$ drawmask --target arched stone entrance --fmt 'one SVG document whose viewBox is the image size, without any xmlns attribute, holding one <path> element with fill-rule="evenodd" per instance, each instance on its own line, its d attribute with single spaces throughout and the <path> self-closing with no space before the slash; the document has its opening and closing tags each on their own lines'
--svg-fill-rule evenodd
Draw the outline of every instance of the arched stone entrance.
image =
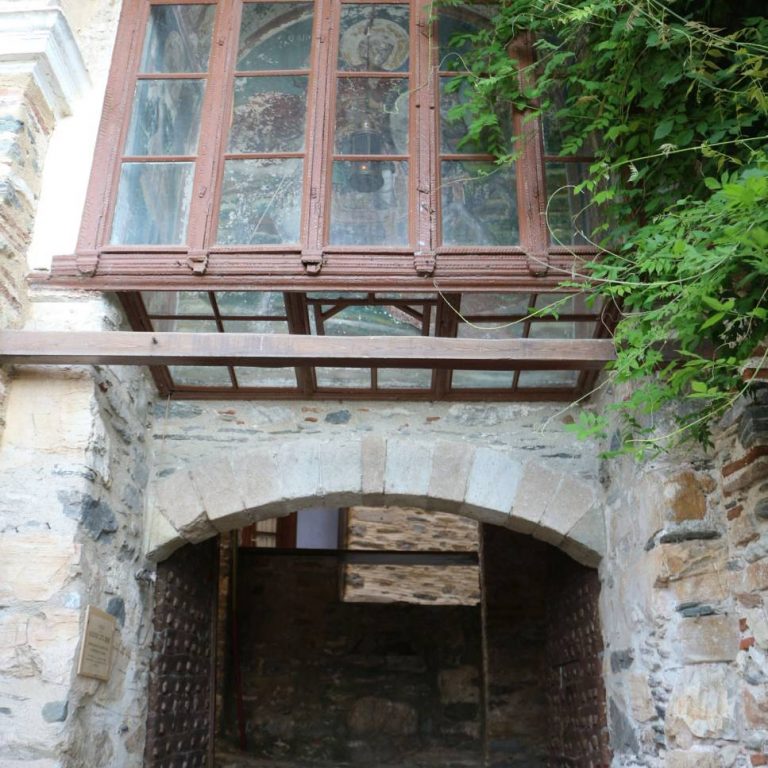
<svg viewBox="0 0 768 768">
<path fill-rule="evenodd" d="M 599 482 L 547 464 L 543 459 L 520 460 L 504 450 L 464 441 L 427 441 L 370 435 L 352 439 L 334 440 L 307 439 L 288 441 L 268 448 L 229 452 L 213 462 L 209 460 L 167 472 L 151 482 L 145 530 L 145 553 L 150 560 L 161 561 L 186 543 L 197 543 L 261 519 L 288 514 L 295 509 L 317 503 L 340 507 L 361 504 L 372 506 L 405 505 L 450 512 L 531 535 L 557 547 L 582 564 L 597 567 L 605 552 L 605 531 Z"/>
</svg>

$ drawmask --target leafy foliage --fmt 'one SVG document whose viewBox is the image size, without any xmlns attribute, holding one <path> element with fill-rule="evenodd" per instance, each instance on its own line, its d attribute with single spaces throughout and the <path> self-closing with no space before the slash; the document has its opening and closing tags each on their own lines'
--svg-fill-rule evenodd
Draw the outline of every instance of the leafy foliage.
<svg viewBox="0 0 768 768">
<path fill-rule="evenodd" d="M 768 335 L 768 13 L 763 0 L 735 4 L 722 0 L 569 0 L 505 0 L 489 29 L 460 41 L 465 49 L 457 79 L 471 84 L 472 98 L 453 110 L 471 121 L 470 134 L 496 155 L 498 163 L 514 162 L 518 137 L 508 137 L 498 116 L 503 103 L 554 122 L 562 138 L 561 155 L 592 155 L 591 175 L 580 186 L 598 210 L 600 257 L 585 267 L 587 292 L 616 303 L 621 316 L 615 332 L 618 358 L 611 375 L 619 382 L 637 382 L 629 398 L 612 406 L 624 420 L 622 451 L 643 451 L 668 444 L 653 437 L 653 414 L 674 401 L 679 427 L 667 438 L 707 440 L 712 421 L 748 387 L 742 380 L 743 365 Z M 521 73 L 510 52 L 521 35 L 534 35 L 538 61 Z M 603 434 L 610 415 L 584 412 L 574 427 L 581 434 Z M 670 343 L 678 349 L 678 360 L 668 363 L 663 352 Z"/>
</svg>

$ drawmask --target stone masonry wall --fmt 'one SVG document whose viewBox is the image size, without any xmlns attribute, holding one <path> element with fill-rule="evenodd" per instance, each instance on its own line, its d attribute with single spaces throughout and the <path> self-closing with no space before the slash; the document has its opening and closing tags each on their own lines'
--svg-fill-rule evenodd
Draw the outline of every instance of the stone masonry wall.
<svg viewBox="0 0 768 768">
<path fill-rule="evenodd" d="M 455 757 L 466 757 L 471 765 L 480 765 L 480 630 L 479 607 L 344 603 L 339 596 L 338 560 L 334 557 L 266 555 L 240 550 L 238 618 L 248 751 L 264 758 L 362 765 L 445 766 Z"/>
<path fill-rule="evenodd" d="M 478 547 L 478 525 L 475 521 L 455 515 L 404 507 L 350 507 L 347 513 L 346 546 L 350 549 L 379 549 L 409 551 L 455 551 L 476 552 Z M 479 600 L 479 567 L 474 565 L 444 567 L 347 564 L 343 566 L 343 599 L 350 602 L 397 601 L 431 604 L 477 604 Z"/>
<path fill-rule="evenodd" d="M 602 610 L 606 640 L 605 676 L 615 766 L 669 766 L 673 768 L 743 768 L 768 764 L 768 621 L 765 608 L 768 573 L 768 405 L 765 391 L 755 403 L 741 403 L 718 428 L 714 450 L 708 455 L 671 455 L 640 465 L 627 460 L 605 465 L 608 488 L 608 556 L 602 567 Z"/>
</svg>

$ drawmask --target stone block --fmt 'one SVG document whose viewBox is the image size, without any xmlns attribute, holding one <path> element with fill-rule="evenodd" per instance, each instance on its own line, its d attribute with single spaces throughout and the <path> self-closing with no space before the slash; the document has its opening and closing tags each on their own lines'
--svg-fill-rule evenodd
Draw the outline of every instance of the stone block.
<svg viewBox="0 0 768 768">
<path fill-rule="evenodd" d="M 386 504 L 384 493 L 384 482 L 386 462 L 386 442 L 381 436 L 367 435 L 362 438 L 361 447 L 362 469 L 362 487 L 364 503 L 373 506 L 382 506 Z"/>
<path fill-rule="evenodd" d="M 749 449 L 757 445 L 768 444 L 768 405 L 757 403 L 752 403 L 745 408 L 742 414 L 739 426 L 739 441 L 745 449 Z"/>
<path fill-rule="evenodd" d="M 746 722 L 749 727 L 755 729 L 764 730 L 768 729 L 768 687 L 764 685 L 745 687 L 742 693 L 743 710 Z"/>
<path fill-rule="evenodd" d="M 229 460 L 233 475 L 240 488 L 246 510 L 251 511 L 283 513 L 286 509 L 285 499 L 282 494 L 279 470 L 273 452 L 267 449 L 233 453 Z M 247 524 L 248 520 L 244 520 L 243 525 Z"/>
<path fill-rule="evenodd" d="M 689 577 L 721 573 L 725 571 L 727 555 L 727 545 L 721 540 L 693 540 L 674 544 L 661 544 L 658 548 L 659 552 L 657 565 L 656 586 L 661 587 L 667 586 L 672 582 Z"/>
<path fill-rule="evenodd" d="M 320 464 L 320 482 L 325 503 L 331 506 L 348 507 L 360 503 L 362 499 L 362 465 L 361 444 L 356 440 L 323 445 L 318 452 L 318 457 Z"/>
<path fill-rule="evenodd" d="M 712 615 L 680 620 L 678 628 L 678 635 L 680 651 L 683 663 L 728 662 L 735 660 L 739 647 L 739 631 L 738 622 L 730 616 L 724 615 Z"/>
<path fill-rule="evenodd" d="M 145 516 L 144 537 L 144 553 L 148 560 L 155 562 L 161 562 L 186 543 L 179 533 L 158 509 L 148 508 Z"/>
<path fill-rule="evenodd" d="M 685 729 L 694 736 L 700 738 L 720 738 L 733 741 L 738 733 L 737 696 L 738 682 L 735 671 L 722 664 L 697 664 L 682 668 L 674 685 L 667 708 L 666 729 L 668 737 L 673 744 L 685 738 Z"/>
<path fill-rule="evenodd" d="M 690 471 L 685 471 L 672 478 L 665 493 L 669 498 L 671 517 L 675 522 L 704 519 L 707 508 L 706 496 L 702 484 L 696 474 Z"/>
<path fill-rule="evenodd" d="M 718 602 L 726 598 L 733 582 L 733 574 L 727 571 L 688 577 L 671 582 L 669 586 L 677 603 L 701 602 L 705 603 Z"/>
<path fill-rule="evenodd" d="M 190 468 L 189 475 L 200 499 L 206 515 L 211 522 L 233 516 L 245 510 L 247 506 L 239 479 L 235 474 L 229 462 L 224 459 L 220 459 L 204 462 L 198 462 Z"/>
<path fill-rule="evenodd" d="M 665 768 L 723 768 L 723 764 L 721 756 L 718 752 L 710 750 L 671 750 L 666 755 L 664 764 Z"/>
<path fill-rule="evenodd" d="M 467 484 L 475 452 L 475 447 L 459 442 L 440 441 L 434 447 L 431 476 L 428 484 L 429 508 L 452 511 L 449 506 L 458 508 L 463 501 L 466 493 Z"/>
<path fill-rule="evenodd" d="M 72 666 L 80 636 L 80 611 L 62 608 L 50 609 L 30 615 L 27 627 L 27 642 L 40 669 L 42 680 L 62 686 L 69 684 L 72 672 Z"/>
<path fill-rule="evenodd" d="M 529 461 L 524 465 L 522 474 L 512 506 L 511 514 L 515 522 L 514 526 L 517 531 L 523 533 L 531 532 L 541 520 L 550 501 L 555 494 L 562 480 L 562 473 L 554 470 L 544 463 L 536 461 Z"/>
<path fill-rule="evenodd" d="M 384 482 L 384 488 L 387 504 L 394 505 L 403 504 L 423 507 L 426 503 L 432 470 L 434 445 L 430 443 L 416 442 L 412 440 L 397 438 L 388 438 L 386 445 L 386 464 Z"/>
<path fill-rule="evenodd" d="M 315 505 L 322 501 L 319 452 L 325 445 L 313 440 L 298 441 L 289 441 L 279 444 L 275 456 L 275 461 L 279 474 L 281 494 L 287 505 L 293 510 Z"/>
<path fill-rule="evenodd" d="M 405 703 L 376 697 L 363 697 L 353 703 L 348 716 L 348 725 L 351 733 L 355 735 L 376 735 L 403 736 L 416 734 L 418 726 L 418 716 L 416 710 L 411 706 Z"/>
<path fill-rule="evenodd" d="M 768 559 L 764 559 L 749 564 L 746 569 L 745 578 L 745 588 L 749 591 L 763 591 L 768 589 Z"/>
<path fill-rule="evenodd" d="M 595 503 L 595 494 L 592 486 L 575 477 L 565 475 L 562 480 L 556 492 L 550 497 L 540 522 L 540 529 L 533 532 L 535 537 L 555 545 L 559 544 L 563 539 L 585 515 L 592 514 L 591 509 Z"/>
<path fill-rule="evenodd" d="M 80 556 L 80 546 L 67 537 L 62 537 L 47 531 L 33 534 L 29 533 L 19 534 L 12 532 L 0 534 L 0 601 L 5 603 L 15 600 L 40 602 L 48 600 L 57 592 L 65 586 L 74 575 L 78 565 Z"/>
<path fill-rule="evenodd" d="M 632 716 L 636 721 L 641 723 L 650 721 L 656 717 L 656 710 L 648 680 L 647 674 L 633 673 L 628 676 L 628 687 L 629 699 Z"/>
<path fill-rule="evenodd" d="M 477 668 L 470 666 L 463 666 L 452 669 L 445 669 L 440 671 L 438 677 L 438 684 L 440 692 L 440 699 L 443 704 L 459 704 L 466 703 L 477 704 L 480 700 L 479 673 Z"/>
<path fill-rule="evenodd" d="M 582 564 L 591 567 L 596 567 L 604 556 L 606 551 L 606 543 L 605 524 L 601 510 L 595 507 L 584 514 L 559 545 L 560 549 Z"/>
<path fill-rule="evenodd" d="M 148 510 L 155 511 L 164 516 L 186 541 L 197 543 L 215 534 L 216 530 L 210 523 L 202 500 L 187 469 L 180 469 L 155 483 L 151 490 L 148 503 Z"/>
<path fill-rule="evenodd" d="M 507 523 L 515 499 L 522 474 L 522 466 L 519 461 L 508 456 L 501 452 L 480 446 L 476 451 L 468 479 L 467 488 L 462 513 L 468 515 L 490 513 L 491 517 L 486 522 Z"/>
</svg>

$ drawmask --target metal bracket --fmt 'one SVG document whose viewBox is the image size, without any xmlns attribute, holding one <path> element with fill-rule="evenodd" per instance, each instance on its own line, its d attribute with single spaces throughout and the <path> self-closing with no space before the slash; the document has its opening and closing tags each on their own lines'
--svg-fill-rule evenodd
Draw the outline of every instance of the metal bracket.
<svg viewBox="0 0 768 768">
<path fill-rule="evenodd" d="M 550 261 L 548 253 L 533 253 L 527 255 L 526 260 L 529 274 L 536 277 L 543 277 L 548 274 L 550 266 Z"/>
<path fill-rule="evenodd" d="M 307 274 L 319 274 L 324 263 L 324 260 L 322 252 L 305 252 L 301 257 L 301 262 L 304 267 Z"/>
<path fill-rule="evenodd" d="M 195 275 L 203 275 L 206 273 L 208 265 L 208 254 L 204 252 L 196 252 L 189 255 L 187 259 L 187 265 Z"/>
</svg>

